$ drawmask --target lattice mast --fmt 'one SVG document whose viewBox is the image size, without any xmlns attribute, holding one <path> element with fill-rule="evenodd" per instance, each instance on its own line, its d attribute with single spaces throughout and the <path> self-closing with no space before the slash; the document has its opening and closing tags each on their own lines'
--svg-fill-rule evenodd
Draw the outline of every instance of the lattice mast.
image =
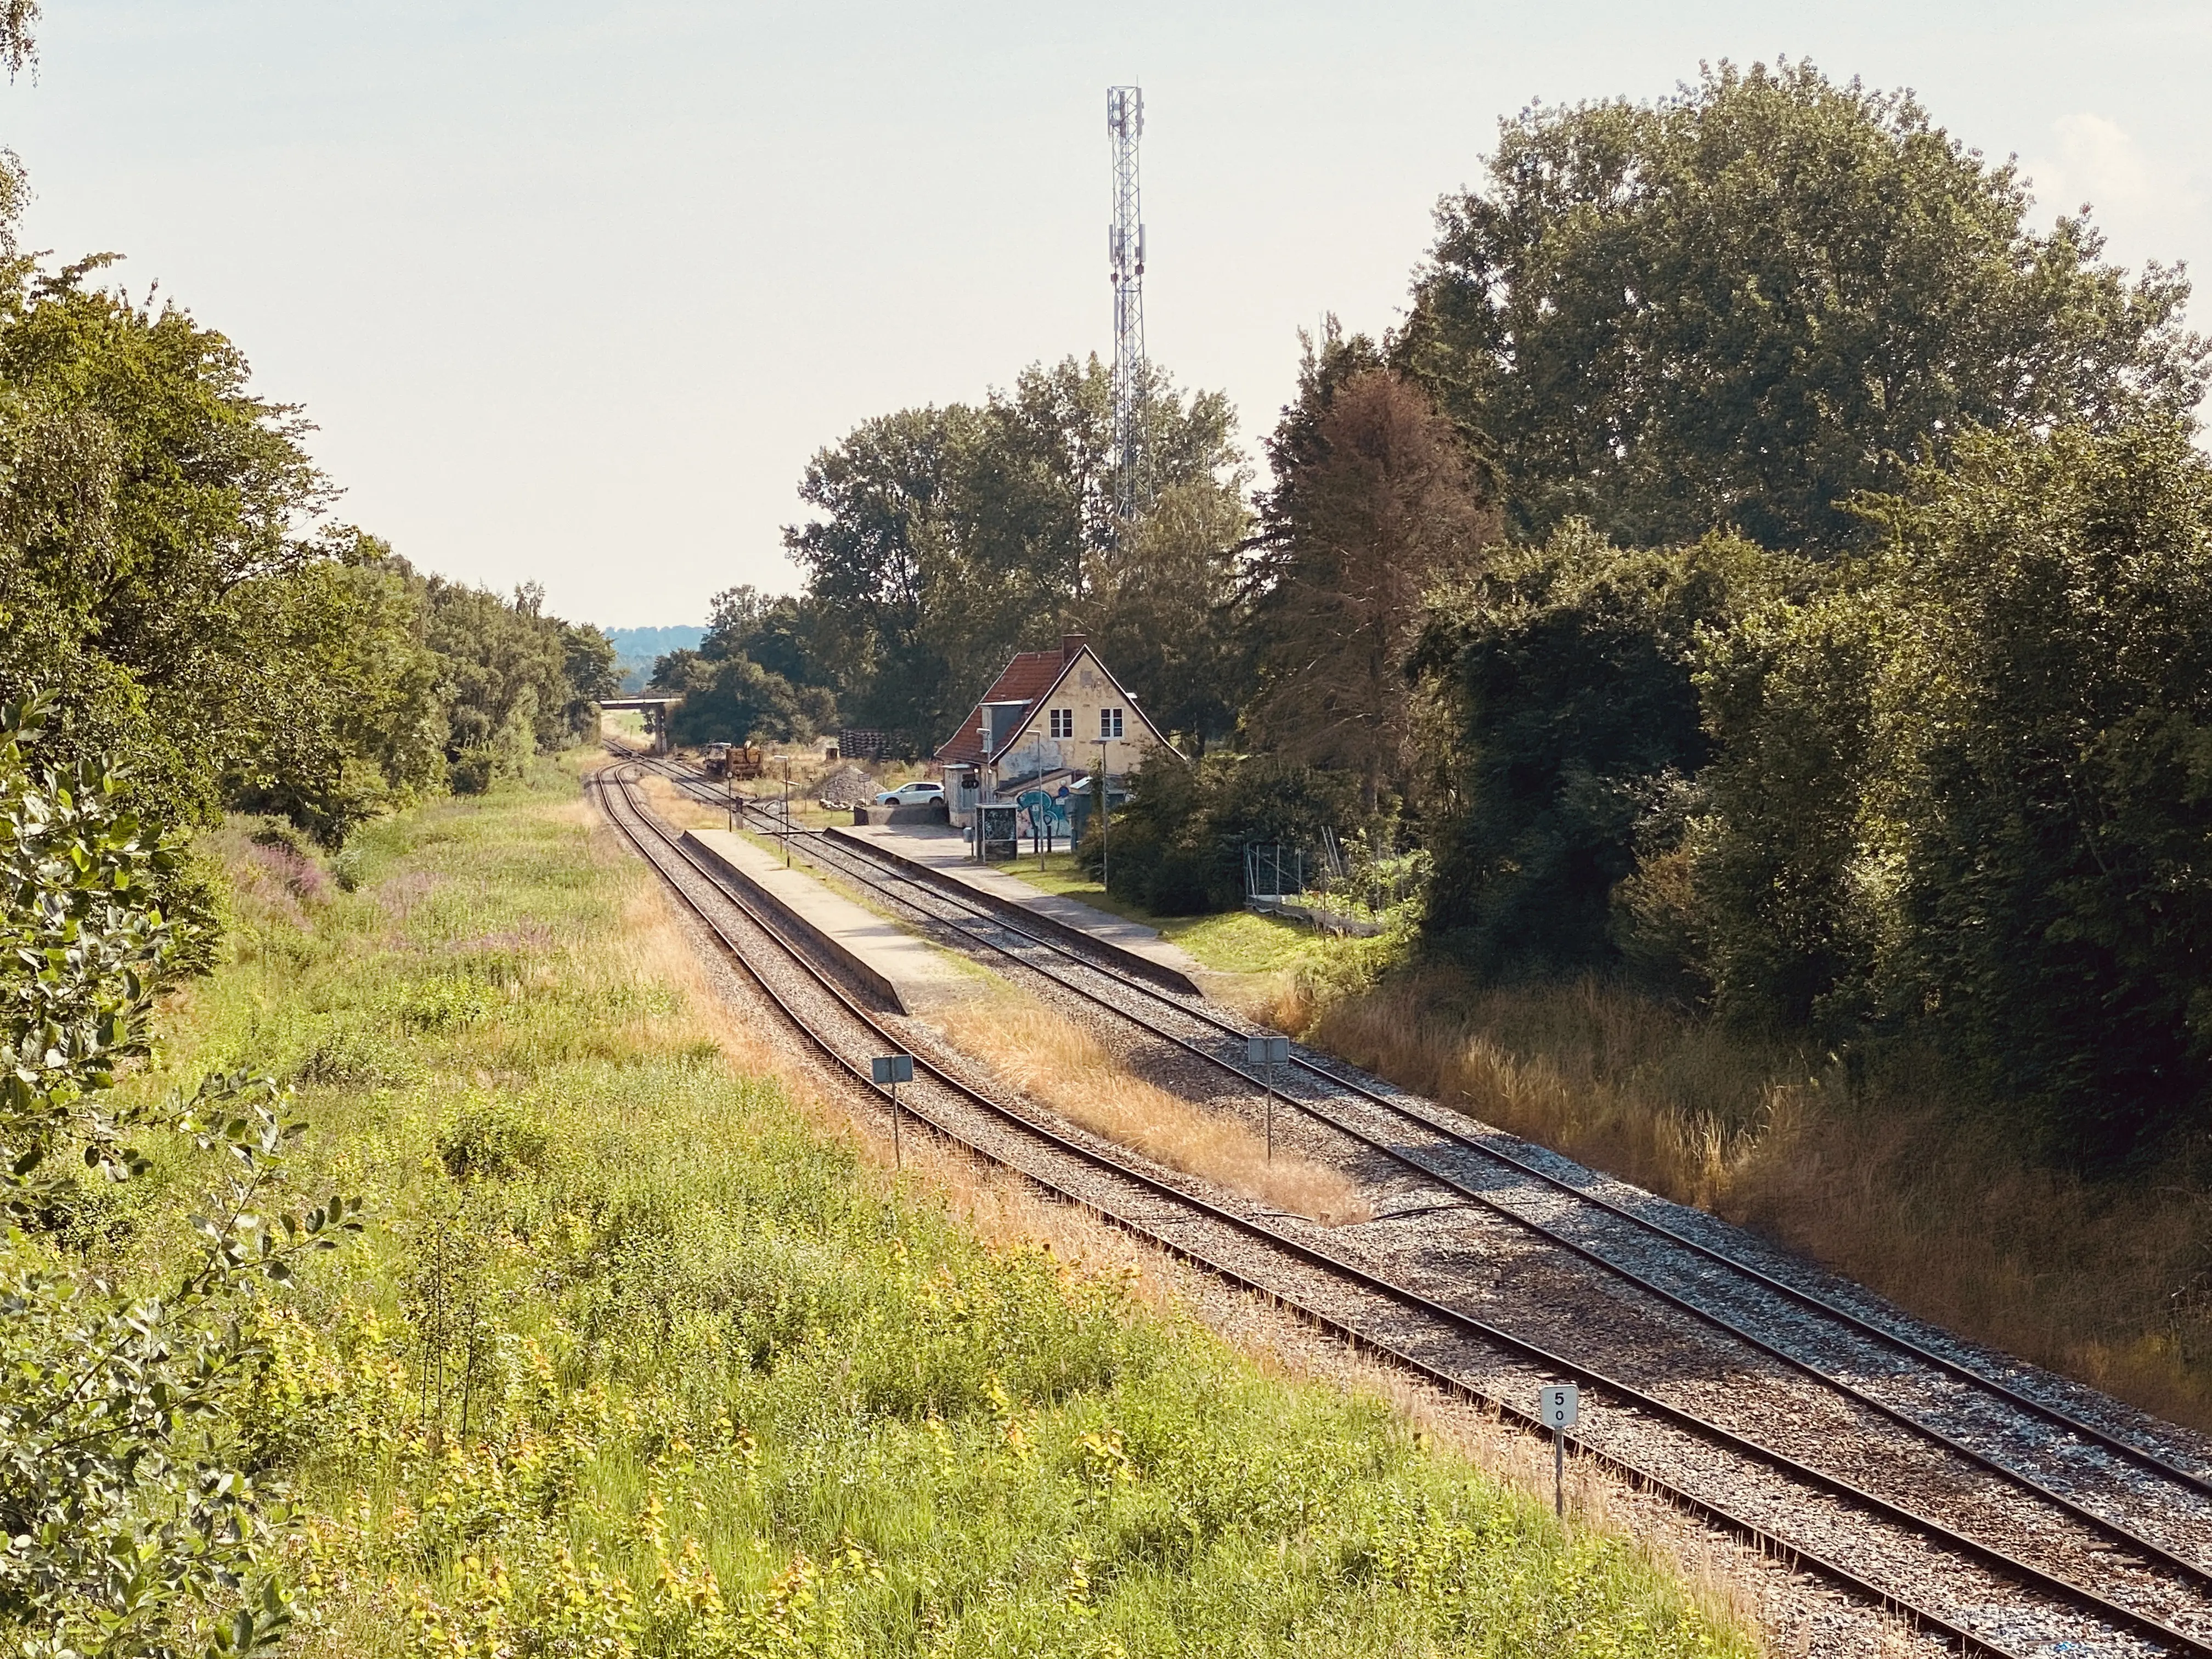
<svg viewBox="0 0 2212 1659">
<path fill-rule="evenodd" d="M 1121 523 L 1133 522 L 1140 506 L 1143 437 L 1140 405 L 1146 378 L 1142 284 L 1146 252 L 1139 179 L 1139 144 L 1143 125 L 1142 89 L 1133 86 L 1109 88 L 1107 96 L 1108 125 L 1113 149 L 1114 217 L 1109 231 L 1109 264 L 1114 297 L 1115 350 L 1113 392 L 1115 453 L 1115 509 Z"/>
</svg>

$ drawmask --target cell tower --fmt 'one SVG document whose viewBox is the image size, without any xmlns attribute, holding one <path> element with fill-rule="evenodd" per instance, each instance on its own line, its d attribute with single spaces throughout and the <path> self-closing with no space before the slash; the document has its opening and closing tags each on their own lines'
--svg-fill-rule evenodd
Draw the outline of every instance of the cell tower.
<svg viewBox="0 0 2212 1659">
<path fill-rule="evenodd" d="M 1115 509 L 1122 523 L 1133 522 L 1140 503 L 1142 433 L 1140 407 L 1146 375 L 1142 284 L 1145 264 L 1145 239 L 1139 179 L 1139 145 L 1143 126 L 1143 102 L 1140 87 L 1109 87 L 1107 94 L 1108 125 L 1113 145 L 1114 219 L 1109 230 L 1109 260 L 1115 313 L 1114 412 L 1116 458 Z"/>
</svg>

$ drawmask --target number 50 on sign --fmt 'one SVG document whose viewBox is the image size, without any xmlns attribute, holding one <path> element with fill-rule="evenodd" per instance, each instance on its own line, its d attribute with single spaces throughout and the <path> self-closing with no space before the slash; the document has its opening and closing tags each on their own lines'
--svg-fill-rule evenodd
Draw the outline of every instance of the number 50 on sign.
<svg viewBox="0 0 2212 1659">
<path fill-rule="evenodd" d="M 1574 1426 L 1578 1419 L 1578 1388 L 1575 1385 L 1546 1386 L 1540 1390 L 1540 1418 L 1543 1426 L 1555 1430 Z"/>
</svg>

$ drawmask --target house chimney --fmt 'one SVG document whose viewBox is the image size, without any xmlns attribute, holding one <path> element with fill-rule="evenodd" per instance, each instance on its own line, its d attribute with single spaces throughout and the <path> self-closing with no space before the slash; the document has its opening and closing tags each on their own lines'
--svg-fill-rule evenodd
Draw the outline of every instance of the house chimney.
<svg viewBox="0 0 2212 1659">
<path fill-rule="evenodd" d="M 1086 636 L 1083 632 L 1064 633 L 1062 639 L 1062 657 L 1064 665 L 1073 659 L 1085 647 Z"/>
</svg>

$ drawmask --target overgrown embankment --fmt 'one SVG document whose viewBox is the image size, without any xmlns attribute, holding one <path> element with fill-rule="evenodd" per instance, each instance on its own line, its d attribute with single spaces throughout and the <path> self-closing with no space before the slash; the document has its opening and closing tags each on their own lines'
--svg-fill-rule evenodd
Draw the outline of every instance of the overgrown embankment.
<svg viewBox="0 0 2212 1659">
<path fill-rule="evenodd" d="M 1734 1036 L 1717 1024 L 1600 983 L 1486 988 L 1449 968 L 1387 974 L 1378 984 L 1309 974 L 1264 1010 L 1285 1029 L 1394 1080 L 1650 1189 L 1748 1224 L 1876 1289 L 1920 1316 L 2088 1382 L 2174 1420 L 2212 1430 L 2212 1189 L 2180 1162 L 2099 1182 L 2031 1163 L 1996 1114 L 1980 1109 L 1925 1055 L 1895 1050 L 1855 1071 L 1817 1049 Z"/>
<path fill-rule="evenodd" d="M 975 1233 L 918 1177 L 888 1177 L 858 1142 L 793 1101 L 712 1000 L 641 866 L 593 829 L 568 780 L 386 819 L 362 833 L 343 891 L 314 861 L 232 836 L 235 958 L 170 1010 L 167 1074 L 258 1061 L 294 1079 L 313 1129 L 301 1154 L 310 1179 L 366 1194 L 368 1231 L 264 1315 L 270 1357 L 242 1428 L 258 1465 L 295 1483 L 303 1517 L 290 1558 L 307 1595 L 305 1651 L 333 1655 L 958 1653 L 1744 1654 L 1753 1646 L 1620 1540 L 1557 1529 L 1544 1511 L 1414 1438 L 1378 1401 L 1262 1376 L 1183 1318 L 1140 1304 L 1122 1276 Z M 149 1202 L 181 1195 L 157 1176 Z"/>
</svg>

